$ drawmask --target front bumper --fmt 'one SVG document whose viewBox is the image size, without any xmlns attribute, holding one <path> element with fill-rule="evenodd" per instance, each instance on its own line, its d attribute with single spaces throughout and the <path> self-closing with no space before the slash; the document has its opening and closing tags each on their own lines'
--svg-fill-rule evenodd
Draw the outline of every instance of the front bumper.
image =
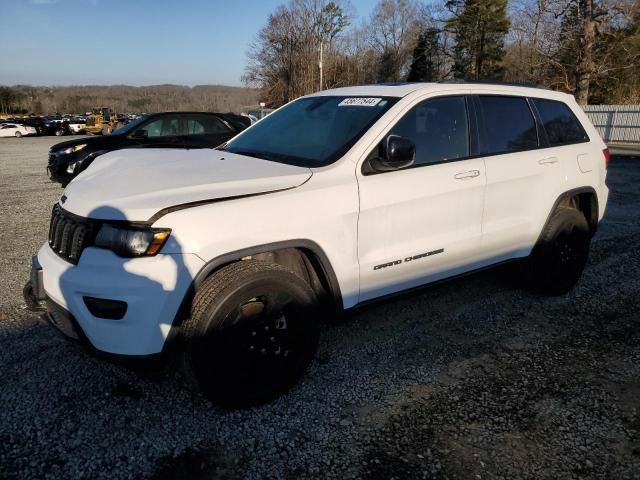
<svg viewBox="0 0 640 480">
<path fill-rule="evenodd" d="M 63 186 L 69 183 L 75 175 L 67 173 L 66 169 L 69 164 L 77 161 L 74 155 L 67 155 L 60 159 L 61 155 L 55 152 L 49 152 L 48 163 L 46 168 L 47 174 L 51 181 L 63 184 Z"/>
<path fill-rule="evenodd" d="M 74 266 L 56 255 L 47 243 L 38 252 L 37 261 L 41 267 L 42 288 L 46 299 L 47 320 L 66 336 L 76 340 L 86 341 L 93 349 L 104 353 L 123 356 L 148 356 L 161 352 L 181 311 L 182 302 L 190 293 L 192 279 L 205 263 L 194 254 L 160 255 L 153 257 L 129 259 L 119 257 L 110 251 L 91 247 L 84 250 L 78 265 Z M 126 311 L 122 317 L 116 319 L 95 316 L 89 309 L 87 298 L 109 300 L 126 303 Z"/>
</svg>

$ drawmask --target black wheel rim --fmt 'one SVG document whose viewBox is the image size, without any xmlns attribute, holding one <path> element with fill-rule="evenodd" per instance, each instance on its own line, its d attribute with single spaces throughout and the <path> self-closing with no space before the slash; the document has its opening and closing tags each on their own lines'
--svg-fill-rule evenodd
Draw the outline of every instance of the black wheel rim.
<svg viewBox="0 0 640 480">
<path fill-rule="evenodd" d="M 574 228 L 559 233 L 553 241 L 552 246 L 552 274 L 557 280 L 564 281 L 574 281 L 580 274 L 584 266 L 588 249 L 588 240 L 585 234 Z"/>
<path fill-rule="evenodd" d="M 280 385 L 285 385 L 298 367 L 301 358 L 307 354 L 309 337 L 308 332 L 304 327 L 304 313 L 298 301 L 285 291 L 275 291 L 249 297 L 237 303 L 226 316 L 224 327 L 202 338 L 197 349 L 199 375 L 213 376 L 237 391 L 259 392 L 265 389 L 274 390 Z"/>
<path fill-rule="evenodd" d="M 287 320 L 286 303 L 280 303 L 284 300 L 283 296 L 279 299 L 266 296 L 259 296 L 242 303 L 230 315 L 235 316 L 233 323 L 234 327 L 229 331 L 233 344 L 239 348 L 258 358 L 267 360 L 272 359 L 278 360 L 288 356 L 291 345 L 291 340 Z"/>
</svg>

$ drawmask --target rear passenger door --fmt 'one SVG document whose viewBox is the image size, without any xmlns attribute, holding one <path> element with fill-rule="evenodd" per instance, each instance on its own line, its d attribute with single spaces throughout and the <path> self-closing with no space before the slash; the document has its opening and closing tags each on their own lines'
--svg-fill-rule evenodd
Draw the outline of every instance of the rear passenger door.
<svg viewBox="0 0 640 480">
<path fill-rule="evenodd" d="M 537 112 L 545 134 L 547 147 L 552 154 L 562 162 L 563 167 L 568 169 L 565 174 L 570 178 L 575 174 L 575 160 L 582 173 L 587 173 L 597 168 L 596 162 L 602 162 L 602 156 L 594 157 L 592 151 L 588 146 L 589 138 L 582 126 L 569 107 L 562 102 L 548 99 L 535 98 L 531 100 L 534 107 Z"/>
<path fill-rule="evenodd" d="M 528 254 L 540 232 L 539 218 L 550 198 L 556 198 L 562 179 L 562 160 L 554 152 L 543 148 L 545 140 L 538 126 L 529 99 L 519 96 L 491 95 L 476 95 L 474 101 L 479 141 L 479 154 L 484 157 L 487 175 L 484 203 L 483 226 L 483 250 L 492 263 Z"/>
<path fill-rule="evenodd" d="M 232 138 L 235 134 L 235 130 L 226 122 L 214 115 L 192 114 L 184 117 L 186 122 L 186 131 L 183 140 L 187 146 L 196 148 L 203 147 L 215 147 L 223 143 Z"/>
<path fill-rule="evenodd" d="M 456 95 L 429 99 L 419 103 L 406 112 L 397 123 L 382 135 L 381 144 L 392 134 L 411 140 L 415 145 L 415 164 L 403 169 L 379 172 L 367 168 L 380 151 L 379 145 L 375 146 L 357 173 L 359 187 L 360 207 L 358 226 L 358 252 L 360 268 L 360 301 L 382 296 L 477 268 L 482 259 L 480 253 L 481 229 L 484 187 L 486 178 L 483 158 L 472 158 L 474 139 L 470 128 L 466 96 Z"/>
</svg>

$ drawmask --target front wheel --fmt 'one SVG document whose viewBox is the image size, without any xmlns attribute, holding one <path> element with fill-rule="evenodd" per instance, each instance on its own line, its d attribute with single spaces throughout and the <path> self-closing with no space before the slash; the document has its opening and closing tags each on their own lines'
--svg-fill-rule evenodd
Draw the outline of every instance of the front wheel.
<svg viewBox="0 0 640 480">
<path fill-rule="evenodd" d="M 15 137 L 17 138 L 21 138 L 23 136 L 21 132 L 17 131 L 16 133 L 15 131 Z"/>
<path fill-rule="evenodd" d="M 295 274 L 280 265 L 254 260 L 247 260 L 228 265 L 207 279 L 194 298 L 190 319 L 183 326 L 185 345 L 183 352 L 183 366 L 188 377 L 215 403 L 229 407 L 244 407 L 270 401 L 291 387 L 302 375 L 312 360 L 317 348 L 319 333 L 318 309 L 315 294 L 309 285 Z"/>
<path fill-rule="evenodd" d="M 532 287 L 545 293 L 553 295 L 560 295 L 568 292 L 579 279 L 587 262 L 591 236 L 588 224 L 583 213 L 573 208 L 560 208 L 553 213 L 544 230 L 528 261 L 529 279 Z"/>
</svg>

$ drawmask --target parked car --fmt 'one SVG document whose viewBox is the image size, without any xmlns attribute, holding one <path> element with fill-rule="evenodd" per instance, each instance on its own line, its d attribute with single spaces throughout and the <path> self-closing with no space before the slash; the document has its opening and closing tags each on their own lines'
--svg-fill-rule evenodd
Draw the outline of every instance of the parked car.
<svg viewBox="0 0 640 480">
<path fill-rule="evenodd" d="M 33 135 L 37 135 L 37 130 L 33 127 L 15 123 L 4 123 L 0 125 L 0 137 L 15 137 L 19 138 L 24 136 Z"/>
<path fill-rule="evenodd" d="M 321 320 L 387 296 L 508 261 L 519 261 L 532 288 L 553 295 L 567 293 L 579 279 L 588 257 L 590 242 L 606 209 L 608 149 L 575 100 L 569 95 L 540 89 L 491 84 L 416 83 L 342 88 L 305 96 L 273 112 L 216 150 L 112 151 L 71 183 L 53 209 L 48 239 L 33 260 L 32 280 L 24 292 L 30 306 L 44 299 L 50 324 L 94 350 L 121 358 L 160 354 L 180 338 L 180 350 L 188 376 L 210 399 L 225 405 L 248 405 L 270 400 L 297 382 L 315 355 Z"/>
<path fill-rule="evenodd" d="M 46 133 L 47 127 L 40 117 L 32 117 L 24 119 L 21 123 L 24 125 L 32 127 L 36 129 L 36 135 L 45 135 Z"/>
<path fill-rule="evenodd" d="M 69 131 L 73 134 L 79 134 L 84 133 L 85 125 L 86 121 L 85 120 L 77 119 L 73 119 L 69 120 L 68 125 Z"/>
<path fill-rule="evenodd" d="M 41 129 L 41 134 L 49 136 L 50 135 L 61 136 L 69 134 L 68 124 L 65 119 L 58 117 L 42 117 L 43 125 Z"/>
<path fill-rule="evenodd" d="M 111 151 L 126 148 L 212 148 L 224 143 L 246 127 L 248 122 L 242 117 L 229 114 L 221 114 L 197 112 L 170 112 L 149 115 L 130 122 L 108 136 L 104 136 L 70 140 L 55 145 L 50 149 L 47 170 L 51 179 L 64 185 L 89 166 L 96 157 Z"/>
</svg>

